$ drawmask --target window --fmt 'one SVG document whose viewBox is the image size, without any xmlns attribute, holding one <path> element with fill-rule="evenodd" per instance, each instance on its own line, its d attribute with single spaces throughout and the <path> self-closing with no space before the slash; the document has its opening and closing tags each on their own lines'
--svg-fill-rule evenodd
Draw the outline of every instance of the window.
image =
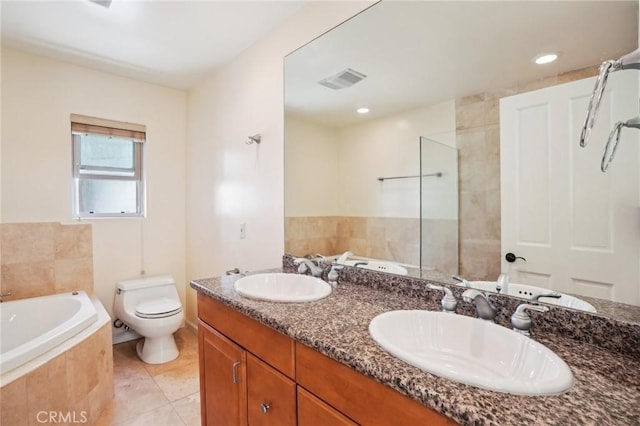
<svg viewBox="0 0 640 426">
<path fill-rule="evenodd" d="M 75 115 L 71 116 L 71 126 L 73 149 L 73 217 L 138 217 L 145 215 L 144 200 L 143 151 L 146 135 L 144 126 Z"/>
</svg>

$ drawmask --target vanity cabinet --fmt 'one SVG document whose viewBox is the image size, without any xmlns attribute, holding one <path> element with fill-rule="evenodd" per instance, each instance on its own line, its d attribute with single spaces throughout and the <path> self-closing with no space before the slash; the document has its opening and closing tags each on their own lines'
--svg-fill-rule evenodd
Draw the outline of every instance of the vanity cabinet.
<svg viewBox="0 0 640 426">
<path fill-rule="evenodd" d="M 297 396 L 298 406 L 297 413 L 299 426 L 356 426 L 357 424 L 303 388 L 298 386 Z"/>
<path fill-rule="evenodd" d="M 208 296 L 198 292 L 200 379 L 202 424 L 210 426 L 242 425 L 261 426 L 342 426 L 362 424 L 396 425 L 405 424 L 453 425 L 455 422 L 362 374 L 252 319 Z"/>
<path fill-rule="evenodd" d="M 217 425 L 247 425 L 246 351 L 205 324 L 200 322 L 198 327 L 200 367 L 201 406 L 202 424 Z"/>
<path fill-rule="evenodd" d="M 252 355 L 247 354 L 248 424 L 252 426 L 265 426 L 269 425 L 296 426 L 296 383 Z"/>
</svg>

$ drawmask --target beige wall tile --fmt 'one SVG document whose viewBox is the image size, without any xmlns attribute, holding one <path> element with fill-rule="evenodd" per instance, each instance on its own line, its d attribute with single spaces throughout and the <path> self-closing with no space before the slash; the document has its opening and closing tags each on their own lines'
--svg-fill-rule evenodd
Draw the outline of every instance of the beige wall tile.
<svg viewBox="0 0 640 426">
<path fill-rule="evenodd" d="M 92 258 L 81 258 L 79 259 L 59 259 L 55 261 L 55 288 L 57 293 L 82 290 L 93 294 L 93 262 Z"/>
<path fill-rule="evenodd" d="M 55 259 L 70 259 L 91 258 L 93 254 L 91 224 L 67 225 L 58 224 L 55 228 Z"/>
<path fill-rule="evenodd" d="M 25 419 L 28 419 L 28 410 L 27 377 L 22 377 L 5 386 L 0 389 L 0 424 L 5 425 L 20 425 L 25 423 Z"/>
<path fill-rule="evenodd" d="M 41 423 L 38 418 L 38 412 L 43 411 L 66 411 L 70 409 L 70 405 L 66 387 L 64 384 L 67 378 L 66 361 L 66 355 L 62 354 L 27 375 L 27 401 L 29 413 L 28 412 L 29 425 L 35 425 Z"/>
<path fill-rule="evenodd" d="M 2 265 L 2 276 L 3 274 L 2 289 L 3 292 L 10 291 L 12 294 L 11 299 L 13 300 L 50 294 L 55 294 L 55 269 L 53 260 L 47 262 L 14 264 Z"/>
<path fill-rule="evenodd" d="M 98 342 L 97 334 L 94 334 L 78 345 L 67 352 L 67 364 L 68 370 L 67 385 L 69 396 L 73 401 L 81 401 L 92 390 L 97 386 L 99 378 L 98 375 L 98 365 L 96 362 L 96 349 Z"/>
<path fill-rule="evenodd" d="M 2 265 L 22 263 L 54 261 L 54 232 L 56 225 L 55 223 L 22 223 L 8 224 L 0 224 L 2 252 L 2 257 L 1 261 Z"/>
<path fill-rule="evenodd" d="M 478 102 L 465 104 L 461 105 L 456 102 L 456 129 L 469 129 L 483 126 L 485 122 L 485 116 L 484 101 L 480 101 Z"/>
</svg>

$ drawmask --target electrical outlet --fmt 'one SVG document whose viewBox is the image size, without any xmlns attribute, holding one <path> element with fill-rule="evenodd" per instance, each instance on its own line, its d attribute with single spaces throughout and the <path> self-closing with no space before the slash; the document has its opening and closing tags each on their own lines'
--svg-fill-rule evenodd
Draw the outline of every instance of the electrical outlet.
<svg viewBox="0 0 640 426">
<path fill-rule="evenodd" d="M 246 237 L 246 223 L 242 222 L 244 223 L 240 223 L 240 239 L 245 239 Z"/>
</svg>

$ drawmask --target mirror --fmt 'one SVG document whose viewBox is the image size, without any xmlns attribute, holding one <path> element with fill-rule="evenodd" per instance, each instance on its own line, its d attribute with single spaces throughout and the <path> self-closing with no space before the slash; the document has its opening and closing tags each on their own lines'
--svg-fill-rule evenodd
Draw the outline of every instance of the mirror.
<svg viewBox="0 0 640 426">
<path fill-rule="evenodd" d="M 285 252 L 295 256 L 322 254 L 338 256 L 348 250 L 361 258 L 388 261 L 406 266 L 409 273 L 450 282 L 451 267 L 441 271 L 424 261 L 430 244 L 421 244 L 421 183 L 426 188 L 442 178 L 420 177 L 420 138 L 458 149 L 458 215 L 431 219 L 459 220 L 457 249 L 459 273 L 472 279 L 495 280 L 502 269 L 501 259 L 506 252 L 501 246 L 499 100 L 504 97 L 593 76 L 602 60 L 616 58 L 635 49 L 638 42 L 638 3 L 634 1 L 607 2 L 387 2 L 383 0 L 285 58 Z M 557 61 L 542 66 L 532 63 L 535 56 L 552 51 L 560 53 Z M 413 178 L 378 181 L 380 177 L 417 176 Z M 357 114 L 356 109 L 368 107 L 368 114 Z M 421 259 L 427 268 L 419 270 Z M 479 141 L 477 129 L 485 136 Z"/>
</svg>

